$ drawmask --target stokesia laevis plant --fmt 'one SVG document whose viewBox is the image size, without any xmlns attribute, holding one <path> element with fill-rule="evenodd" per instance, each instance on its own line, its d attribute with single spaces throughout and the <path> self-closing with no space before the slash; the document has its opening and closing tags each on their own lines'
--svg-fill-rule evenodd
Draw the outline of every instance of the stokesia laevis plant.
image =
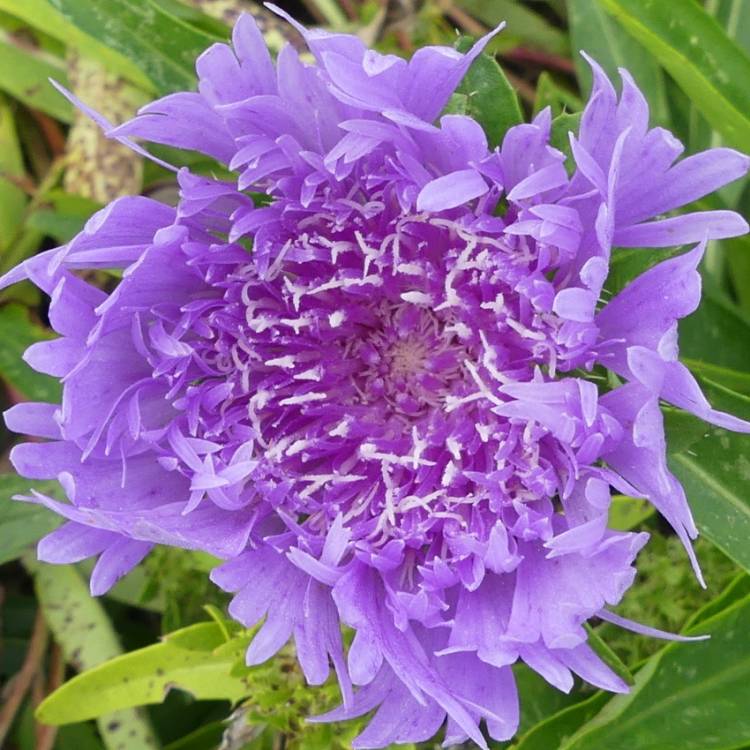
<svg viewBox="0 0 750 750">
<path fill-rule="evenodd" d="M 31 365 L 64 381 L 62 404 L 21 403 L 5 414 L 11 429 L 49 440 L 18 445 L 11 457 L 22 476 L 60 481 L 69 503 L 37 494 L 25 499 L 46 505 L 69 521 L 39 543 L 39 558 L 59 564 L 99 555 L 91 580 L 92 593 L 101 594 L 159 543 L 203 550 L 226 560 L 211 578 L 234 595 L 229 612 L 248 627 L 266 618 L 246 653 L 249 665 L 271 658 L 293 635 L 301 668 L 311 684 L 323 683 L 334 664 L 344 705 L 317 720 L 340 720 L 378 709 L 354 745 L 362 749 L 430 738 L 446 720 L 445 741 L 486 745 L 479 723 L 497 740 L 509 739 L 517 728 L 519 707 L 511 666 L 520 659 L 561 690 L 570 690 L 574 674 L 609 691 L 628 690 L 588 645 L 584 623 L 592 616 L 639 628 L 609 612 L 634 580 L 634 559 L 648 535 L 607 529 L 611 489 L 650 499 L 680 536 L 701 578 L 689 541 L 697 535 L 682 488 L 667 467 L 660 399 L 728 429 L 750 431 L 750 424 L 712 409 L 677 355 L 677 321 L 695 310 L 700 298 L 699 264 L 707 240 L 742 235 L 748 227 L 735 212 L 713 211 L 656 219 L 747 173 L 748 158 L 730 149 L 715 149 L 678 161 L 683 147 L 667 130 L 648 128 L 648 104 L 625 70 L 620 95 L 593 60 L 594 84 L 569 161 L 550 145 L 550 112 L 508 130 L 500 148 L 491 149 L 479 124 L 470 117 L 440 112 L 491 34 L 464 55 L 442 46 L 420 49 L 410 61 L 368 50 L 356 36 L 300 29 L 316 62 L 308 66 L 289 45 L 272 61 L 252 17 L 243 17 L 234 30 L 232 45 L 213 45 L 198 59 L 199 93 L 176 93 L 145 107 L 136 118 L 108 134 L 201 151 L 228 165 L 237 180 L 220 182 L 179 170 L 180 200 L 176 209 L 142 197 L 122 198 L 94 216 L 73 242 L 29 260 L 2 279 L 3 286 L 28 277 L 51 296 L 49 320 L 62 337 L 33 345 L 25 356 Z M 653 266 L 612 298 L 604 289 L 612 246 L 654 248 L 688 244 L 694 248 Z M 121 282 L 109 296 L 75 275 L 78 268 L 124 268 Z M 341 622 L 355 630 L 347 655 L 342 647 Z"/>
</svg>

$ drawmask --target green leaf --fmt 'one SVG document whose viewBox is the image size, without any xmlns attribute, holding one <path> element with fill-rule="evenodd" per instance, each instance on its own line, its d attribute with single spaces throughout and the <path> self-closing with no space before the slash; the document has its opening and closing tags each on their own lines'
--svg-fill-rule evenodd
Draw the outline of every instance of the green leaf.
<svg viewBox="0 0 750 750">
<path fill-rule="evenodd" d="M 720 244 L 729 270 L 731 286 L 738 304 L 745 314 L 750 315 L 750 237 L 744 236 L 724 240 Z M 745 186 L 735 207 L 739 213 L 746 217 L 750 215 L 750 183 L 745 180 Z"/>
<path fill-rule="evenodd" d="M 569 46 L 566 35 L 541 15 L 513 0 L 459 0 L 458 5 L 488 26 L 494 27 L 503 20 L 508 24 L 503 33 L 531 46 L 552 54 L 568 56 Z"/>
<path fill-rule="evenodd" d="M 627 248 L 615 248 L 612 253 L 609 271 L 605 284 L 606 293 L 614 295 L 620 292 L 631 281 L 657 264 L 683 252 L 683 248 L 657 249 Z"/>
<path fill-rule="evenodd" d="M 718 23 L 694 0 L 671 0 L 667 3 L 662 0 L 597 0 L 609 13 L 662 64 L 708 121 L 726 140 L 728 144 L 744 150 L 750 150 L 750 91 L 747 86 L 750 75 L 750 59 L 726 34 Z"/>
<path fill-rule="evenodd" d="M 750 576 L 742 571 L 728 584 L 722 592 L 692 616 L 687 624 L 689 628 L 696 627 L 701 623 L 717 615 L 734 604 L 738 601 L 747 597 L 750 593 Z"/>
<path fill-rule="evenodd" d="M 624 67 L 630 72 L 645 95 L 651 108 L 652 118 L 657 124 L 668 125 L 670 120 L 664 76 L 658 64 L 639 43 L 619 29 L 617 24 L 603 11 L 600 0 L 568 0 L 571 41 L 574 52 L 574 61 L 582 91 L 588 93 L 591 89 L 592 81 L 591 68 L 579 53 L 582 49 L 599 63 L 615 83 L 619 78 L 617 67 Z"/>
<path fill-rule="evenodd" d="M 0 474 L 0 565 L 21 556 L 30 546 L 38 541 L 41 537 L 55 529 L 61 522 L 60 518 L 48 509 L 35 504 L 10 500 L 15 495 L 29 494 L 31 487 L 47 495 L 59 495 L 59 486 L 57 482 L 44 482 L 27 480 L 13 474 Z"/>
<path fill-rule="evenodd" d="M 551 107 L 553 117 L 568 112 L 578 113 L 582 108 L 582 103 L 579 97 L 557 82 L 549 72 L 545 71 L 539 75 L 536 88 L 536 97 L 532 114 L 535 115 L 546 107 Z"/>
<path fill-rule="evenodd" d="M 27 199 L 23 191 L 8 178 L 21 177 L 25 174 L 24 162 L 16 128 L 13 111 L 4 97 L 0 96 L 0 255 L 5 251 L 16 236 L 23 221 L 23 214 L 27 203 Z"/>
<path fill-rule="evenodd" d="M 90 669 L 122 653 L 121 647 L 112 625 L 104 609 L 98 600 L 92 598 L 84 581 L 73 566 L 49 565 L 27 562 L 34 575 L 37 597 L 49 627 L 60 646 L 67 661 L 79 669 Z M 147 720 L 141 713 L 133 710 L 116 711 L 117 707 L 111 711 L 103 711 L 97 715 L 100 734 L 109 750 L 126 747 L 130 750 L 152 750 L 159 746 Z M 65 691 L 70 682 L 65 684 L 49 697 L 51 701 L 60 691 Z M 71 724 L 79 720 L 72 718 L 59 723 Z"/>
<path fill-rule="evenodd" d="M 635 686 L 630 694 L 614 696 L 598 715 L 561 746 L 560 750 L 713 750 L 744 747 L 750 740 L 750 713 L 740 696 L 747 694 L 747 684 L 750 679 L 750 656 L 744 636 L 750 629 L 750 597 L 745 597 L 722 612 L 691 629 L 691 634 L 709 634 L 711 639 L 699 642 L 669 644 L 637 673 Z"/>
<path fill-rule="evenodd" d="M 75 677 L 57 690 L 38 707 L 37 716 L 40 721 L 51 724 L 65 724 L 92 718 L 120 709 L 162 702 L 167 692 L 173 688 L 188 691 L 195 699 L 237 701 L 248 693 L 248 682 L 245 676 L 234 676 L 231 672 L 237 658 L 236 649 L 226 649 L 220 627 L 216 622 L 194 625 L 172 634 L 163 642 L 122 655 Z M 220 655 L 214 652 L 218 649 L 223 650 Z"/>
<path fill-rule="evenodd" d="M 750 436 L 726 431 L 706 424 L 687 413 L 669 410 L 666 415 L 670 467 L 684 486 L 699 530 L 730 558 L 746 569 L 750 570 L 750 504 Z M 715 407 L 746 419 L 750 418 L 750 397 L 736 393 L 715 382 L 702 378 L 699 382 Z"/>
<path fill-rule="evenodd" d="M 553 119 L 551 124 L 550 145 L 564 153 L 567 157 L 566 168 L 570 171 L 574 169 L 574 165 L 572 158 L 569 133 L 577 134 L 580 125 L 581 113 L 562 113 Z"/>
<path fill-rule="evenodd" d="M 588 634 L 588 638 L 587 643 L 596 653 L 603 662 L 607 665 L 624 681 L 629 685 L 634 685 L 634 679 L 629 669 L 619 657 L 607 644 L 589 624 L 585 622 L 584 627 Z"/>
<path fill-rule="evenodd" d="M 68 86 L 67 74 L 63 62 L 50 56 L 20 47 L 0 37 L 0 88 L 30 108 L 39 110 L 66 124 L 72 122 L 72 106 L 50 84 L 49 79 L 53 78 L 64 86 Z"/>
<path fill-rule="evenodd" d="M 608 526 L 612 529 L 622 531 L 628 531 L 639 526 L 655 513 L 655 508 L 650 502 L 644 499 L 630 497 L 622 495 L 614 495 L 609 510 L 609 519 Z"/>
<path fill-rule="evenodd" d="M 11 304 L 0 308 L 0 341 L 4 342 L 0 350 L 0 377 L 22 395 L 32 400 L 55 402 L 60 400 L 60 384 L 54 379 L 31 369 L 22 359 L 23 353 L 31 344 L 52 338 L 47 332 L 30 320 L 25 309 L 18 304 Z"/>
<path fill-rule="evenodd" d="M 716 365 L 726 370 L 750 373 L 750 318 L 734 305 L 719 291 L 710 284 L 705 283 L 703 298 L 697 311 L 680 323 L 680 350 L 681 356 L 700 363 Z"/>
<path fill-rule="evenodd" d="M 227 727 L 225 721 L 216 721 L 203 726 L 187 735 L 165 746 L 164 750 L 213 750 L 221 745 L 222 738 Z"/>
<path fill-rule="evenodd" d="M 609 698 L 609 694 L 602 692 L 598 692 L 586 699 L 543 718 L 526 733 L 521 737 L 520 741 L 512 750 L 552 750 L 552 748 L 559 748 L 561 743 L 601 710 Z"/>
<path fill-rule="evenodd" d="M 528 730 L 549 715 L 557 712 L 571 704 L 576 698 L 553 687 L 537 673 L 523 663 L 518 663 L 512 667 L 519 695 L 520 711 L 519 735 Z"/>
<path fill-rule="evenodd" d="M 152 0 L 51 0 L 52 4 L 75 26 L 108 47 L 117 51 L 132 61 L 153 83 L 159 94 L 194 88 L 196 79 L 194 68 L 196 58 L 208 47 L 219 39 L 195 28 L 168 13 Z"/>
<path fill-rule="evenodd" d="M 148 90 L 153 91 L 153 85 L 137 66 L 124 56 L 96 40 L 66 20 L 64 16 L 50 4 L 49 0 L 0 0 L 0 10 L 8 13 L 22 20 L 31 27 L 42 31 L 52 37 L 74 48 L 83 55 L 100 62 L 109 70 Z"/>
<path fill-rule="evenodd" d="M 509 128 L 522 122 L 523 118 L 515 90 L 508 81 L 495 59 L 482 53 L 473 63 L 456 92 L 454 102 L 461 102 L 461 112 L 476 119 L 484 129 L 491 147 L 500 144 L 505 134 Z M 465 37 L 459 40 L 455 47 L 462 52 L 466 52 L 473 42 Z"/>
<path fill-rule="evenodd" d="M 728 35 L 746 52 L 750 54 L 750 15 L 747 11 L 746 0 L 707 0 L 706 7 L 723 27 Z"/>
<path fill-rule="evenodd" d="M 100 204 L 87 198 L 67 193 L 61 190 L 51 190 L 45 196 L 43 206 L 30 213 L 27 221 L 27 225 L 63 244 L 69 241 L 81 231 L 86 222 L 97 209 L 101 208 Z"/>
<path fill-rule="evenodd" d="M 729 389 L 745 395 L 750 394 L 750 373 L 734 370 L 710 363 L 694 360 L 688 357 L 681 357 L 681 359 L 689 368 L 693 373 L 702 376 L 720 384 Z"/>
</svg>

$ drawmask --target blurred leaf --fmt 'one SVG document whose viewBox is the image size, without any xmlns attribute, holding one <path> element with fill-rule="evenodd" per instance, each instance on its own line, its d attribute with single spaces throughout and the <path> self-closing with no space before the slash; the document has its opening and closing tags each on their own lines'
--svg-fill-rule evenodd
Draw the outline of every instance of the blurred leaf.
<svg viewBox="0 0 750 750">
<path fill-rule="evenodd" d="M 742 11 L 742 6 L 746 6 L 746 0 L 705 0 L 705 8 L 708 13 L 713 16 L 729 38 L 735 41 L 746 53 L 750 52 L 750 14 Z M 691 152 L 699 151 L 704 149 L 721 145 L 719 136 L 701 114 L 699 108 L 686 97 L 689 109 L 689 135 L 686 142 Z M 722 192 L 726 191 L 725 187 Z"/>
<path fill-rule="evenodd" d="M 680 323 L 680 352 L 682 357 L 701 363 L 716 365 L 727 370 L 733 370 L 743 373 L 750 373 L 750 318 L 734 305 L 712 284 L 704 283 L 703 299 L 697 311 Z"/>
<path fill-rule="evenodd" d="M 582 108 L 582 102 L 577 95 L 557 83 L 550 73 L 544 71 L 539 76 L 536 88 L 536 97 L 533 109 L 533 116 L 548 106 L 552 109 L 553 118 L 564 113 L 578 113 Z"/>
<path fill-rule="evenodd" d="M 650 502 L 644 499 L 630 497 L 622 495 L 614 495 L 609 510 L 609 517 L 608 526 L 612 529 L 622 531 L 628 531 L 639 526 L 647 519 L 655 513 L 655 508 Z"/>
<path fill-rule="evenodd" d="M 159 94 L 194 88 L 196 80 L 194 69 L 196 58 L 208 47 L 219 39 L 195 28 L 168 13 L 152 0 L 51 0 L 52 4 L 74 25 L 107 46 L 123 54 L 142 70 L 154 84 Z"/>
<path fill-rule="evenodd" d="M 170 689 L 176 688 L 187 691 L 197 699 L 237 701 L 249 692 L 246 677 L 237 677 L 230 674 L 238 656 L 233 651 L 220 657 L 213 652 L 211 645 L 223 643 L 219 626 L 212 622 L 190 626 L 175 633 L 163 642 L 125 654 L 76 676 L 43 701 L 37 711 L 38 720 L 52 724 L 65 724 L 97 717 L 116 710 L 141 705 L 160 703 Z"/>
<path fill-rule="evenodd" d="M 728 36 L 736 42 L 745 52 L 750 54 L 750 14 L 748 10 L 746 0 L 706 0 L 706 10 L 713 15 L 726 32 Z"/>
<path fill-rule="evenodd" d="M 23 214 L 27 201 L 25 194 L 19 187 L 12 182 L 7 177 L 22 177 L 25 173 L 23 158 L 14 120 L 13 111 L 4 97 L 0 96 L 0 255 L 5 250 L 16 235 L 23 220 Z"/>
<path fill-rule="evenodd" d="M 38 29 L 52 37 L 76 48 L 81 54 L 101 62 L 111 71 L 119 74 L 136 84 L 148 90 L 153 90 L 153 85 L 134 63 L 121 54 L 99 42 L 66 20 L 64 16 L 50 4 L 49 0 L 0 0 L 0 9 L 22 20 L 33 28 Z"/>
<path fill-rule="evenodd" d="M 43 482 L 24 479 L 14 474 L 0 474 L 0 564 L 20 557 L 30 546 L 38 541 L 41 537 L 55 529 L 61 522 L 61 518 L 45 508 L 35 504 L 11 500 L 13 496 L 19 494 L 29 494 L 31 487 L 45 494 L 52 495 L 60 494 L 58 482 Z"/>
<path fill-rule="evenodd" d="M 561 30 L 554 26 L 542 15 L 514 0 L 458 0 L 457 5 L 491 28 L 505 20 L 507 26 L 503 33 L 516 38 L 530 46 L 543 50 L 548 53 L 564 56 L 569 55 L 569 45 L 566 36 Z"/>
<path fill-rule="evenodd" d="M 122 653 L 121 647 L 112 625 L 104 609 L 98 600 L 92 598 L 84 581 L 73 566 L 27 563 L 34 575 L 36 594 L 48 625 L 68 662 L 74 665 L 78 670 L 91 668 Z M 98 715 L 102 717 L 98 724 L 103 741 L 108 750 L 117 750 L 126 746 L 130 750 L 152 750 L 159 745 L 145 717 L 133 709 L 113 712 L 106 711 Z M 75 718 L 61 723 L 71 724 L 79 721 Z M 53 696 L 70 684 L 66 682 Z"/>
<path fill-rule="evenodd" d="M 59 383 L 52 377 L 33 371 L 22 359 L 23 353 L 31 344 L 52 338 L 50 334 L 30 320 L 25 309 L 18 304 L 10 304 L 0 308 L 0 341 L 4 342 L 0 350 L 0 376 L 17 391 L 31 400 L 51 402 L 59 401 L 61 391 Z"/>
<path fill-rule="evenodd" d="M 750 78 L 750 59 L 725 33 L 716 21 L 694 0 L 672 0 L 668 3 L 658 0 L 597 0 L 622 26 L 626 31 L 644 45 L 666 69 L 710 123 L 726 140 L 728 144 L 741 149 L 750 150 L 750 92 L 746 83 Z"/>
<path fill-rule="evenodd" d="M 216 721 L 201 727 L 187 735 L 165 746 L 163 750 L 213 750 L 220 745 L 226 727 L 226 723 L 222 721 Z"/>
<path fill-rule="evenodd" d="M 613 697 L 598 715 L 561 746 L 560 750 L 712 750 L 744 747 L 750 740 L 750 713 L 741 695 L 747 695 L 747 684 L 750 679 L 750 653 L 742 636 L 750 630 L 750 597 L 746 597 L 722 612 L 689 631 L 694 634 L 710 634 L 710 640 L 690 643 L 672 643 L 648 661 L 636 676 L 636 683 L 631 693 Z"/>
<path fill-rule="evenodd" d="M 730 432 L 705 424 L 689 415 L 670 412 L 665 416 L 670 453 L 670 467 L 684 486 L 698 529 L 730 558 L 746 569 L 750 570 L 750 447 L 750 436 Z M 713 400 L 717 407 L 744 416 L 750 415 L 750 399 L 714 385 Z M 721 400 L 716 397 L 719 387 L 723 393 Z M 685 438 L 688 434 L 693 438 L 686 443 Z"/>
<path fill-rule="evenodd" d="M 730 276 L 731 287 L 740 308 L 750 316 L 750 237 L 744 236 L 733 238 L 720 242 Z M 750 216 L 750 182 L 744 180 L 744 188 L 736 204 L 736 208 L 739 213 L 746 217 Z"/>
<path fill-rule="evenodd" d="M 85 197 L 70 194 L 60 190 L 53 190 L 48 192 L 41 207 L 33 211 L 29 216 L 27 224 L 41 233 L 52 238 L 63 245 L 79 233 L 92 214 L 102 206 L 98 203 Z"/>
<path fill-rule="evenodd" d="M 74 748 L 77 750 L 103 750 L 105 747 L 98 735 L 94 726 L 87 723 L 80 723 L 82 724 L 69 725 L 58 730 L 57 739 L 55 746 L 56 750 L 70 750 Z"/>
<path fill-rule="evenodd" d="M 508 81 L 495 59 L 482 53 L 473 63 L 451 100 L 452 111 L 471 116 L 479 122 L 486 134 L 491 147 L 500 144 L 507 130 L 511 127 L 522 122 L 523 118 L 515 91 Z M 472 43 L 468 37 L 462 37 L 455 45 L 459 51 L 466 52 Z"/>
<path fill-rule="evenodd" d="M 32 49 L 23 48 L 12 43 L 6 38 L 0 37 L 0 88 L 30 108 L 39 110 L 63 122 L 69 123 L 72 119 L 72 107 L 49 83 L 50 77 L 56 80 L 64 86 L 68 85 L 67 76 L 62 60 L 53 64 L 49 55 L 36 54 Z"/>
<path fill-rule="evenodd" d="M 669 113 L 664 76 L 658 64 L 639 42 L 621 31 L 617 23 L 602 9 L 602 0 L 568 0 L 570 33 L 574 61 L 582 91 L 587 94 L 591 89 L 592 81 L 591 68 L 579 53 L 582 49 L 599 63 L 616 84 L 619 77 L 617 69 L 622 66 L 629 71 L 647 98 L 651 109 L 652 120 L 661 125 L 669 125 Z"/>
</svg>

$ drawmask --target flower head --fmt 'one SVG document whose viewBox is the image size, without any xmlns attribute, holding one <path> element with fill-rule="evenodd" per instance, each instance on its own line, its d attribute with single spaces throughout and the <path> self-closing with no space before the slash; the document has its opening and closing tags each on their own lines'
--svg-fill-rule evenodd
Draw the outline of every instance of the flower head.
<svg viewBox="0 0 750 750">
<path fill-rule="evenodd" d="M 509 130 L 500 148 L 491 150 L 480 125 L 467 115 L 439 115 L 487 37 L 465 55 L 438 46 L 422 49 L 409 61 L 369 50 L 356 37 L 300 29 L 316 61 L 308 66 L 289 45 L 273 63 L 252 18 L 244 17 L 235 28 L 233 46 L 215 45 L 198 59 L 199 92 L 174 94 L 147 106 L 134 120 L 109 132 L 206 152 L 236 172 L 236 183 L 179 173 L 180 201 L 175 210 L 145 198 L 123 198 L 96 215 L 71 244 L 36 257 L 6 277 L 4 284 L 28 276 L 51 296 L 50 320 L 62 338 L 32 346 L 27 361 L 64 381 L 63 404 L 19 404 L 5 416 L 12 429 L 50 439 L 16 447 L 13 462 L 25 477 L 60 479 L 70 503 L 34 496 L 70 521 L 40 542 L 40 558 L 63 563 L 98 554 L 91 590 L 100 594 L 158 543 L 204 550 L 227 560 L 211 576 L 220 587 L 235 593 L 229 612 L 248 627 L 266 619 L 248 650 L 248 664 L 267 660 L 293 636 L 307 681 L 321 684 L 333 663 L 342 687 L 343 705 L 320 720 L 350 718 L 380 707 L 355 747 L 428 739 L 447 719 L 446 742 L 470 739 L 486 748 L 479 721 L 496 740 L 509 739 L 518 727 L 518 703 L 510 665 L 521 659 L 559 689 L 570 690 L 574 673 L 609 691 L 628 689 L 589 647 L 583 624 L 593 616 L 607 618 L 634 578 L 634 559 L 648 535 L 607 529 L 611 488 L 652 501 L 689 549 L 696 532 L 681 486 L 667 468 L 660 398 L 728 429 L 750 431 L 750 425 L 710 407 L 688 370 L 677 359 L 677 321 L 694 310 L 700 298 L 699 264 L 706 240 L 742 234 L 748 227 L 736 213 L 714 211 L 653 220 L 745 174 L 749 159 L 725 148 L 677 161 L 682 147 L 668 131 L 648 128 L 648 105 L 626 71 L 619 98 L 599 66 L 570 160 L 550 145 L 550 112 Z M 697 243 L 693 249 L 654 266 L 611 299 L 606 287 L 612 246 L 661 247 Z M 75 276 L 76 268 L 124 267 L 123 280 L 109 296 Z M 345 658 L 339 623 L 356 631 Z"/>
</svg>

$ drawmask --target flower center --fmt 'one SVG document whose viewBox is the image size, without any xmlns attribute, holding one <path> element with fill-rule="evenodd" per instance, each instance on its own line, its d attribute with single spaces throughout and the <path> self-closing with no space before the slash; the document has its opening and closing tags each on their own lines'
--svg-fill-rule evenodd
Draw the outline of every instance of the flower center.
<svg viewBox="0 0 750 750">
<path fill-rule="evenodd" d="M 440 406 L 448 395 L 465 379 L 462 363 L 469 354 L 449 326 L 435 313 L 426 308 L 409 303 L 392 304 L 384 303 L 378 311 L 379 326 L 358 339 L 351 348 L 351 355 L 357 364 L 352 376 L 359 403 L 373 404 L 385 402 L 396 414 L 412 417 L 422 416 L 427 410 Z"/>
</svg>

